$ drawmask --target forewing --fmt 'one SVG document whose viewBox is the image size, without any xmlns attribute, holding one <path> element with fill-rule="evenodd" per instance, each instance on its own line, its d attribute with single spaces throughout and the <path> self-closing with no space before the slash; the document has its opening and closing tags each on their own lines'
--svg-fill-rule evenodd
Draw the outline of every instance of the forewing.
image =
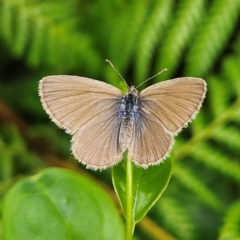
<svg viewBox="0 0 240 240">
<path fill-rule="evenodd" d="M 140 93 L 139 98 L 139 108 L 147 114 L 153 115 L 162 125 L 165 128 L 169 131 L 175 134 L 177 133 L 193 119 L 198 112 L 200 108 L 206 93 L 206 82 L 199 78 L 185 77 L 187 78 L 178 78 L 158 83 L 151 86 L 145 89 Z"/>
<path fill-rule="evenodd" d="M 100 114 L 98 117 L 91 121 L 85 126 L 79 129 L 73 137 L 72 142 L 72 150 L 75 157 L 89 168 L 96 169 L 104 169 L 113 165 L 120 161 L 122 158 L 122 152 L 120 149 L 118 142 L 118 138 L 120 123 L 120 119 L 117 112 L 112 111 L 107 120 L 103 114 Z"/>
<path fill-rule="evenodd" d="M 172 133 L 166 130 L 156 118 L 152 115 L 140 110 L 140 116 L 138 120 L 135 124 L 133 137 L 131 143 L 129 147 L 129 154 L 131 158 L 136 164 L 146 168 L 150 165 L 154 165 L 164 160 L 168 155 L 172 147 L 173 143 L 173 138 Z"/>
<path fill-rule="evenodd" d="M 60 75 L 58 76 L 49 76 L 42 79 L 39 86 L 39 92 L 43 106 L 54 122 L 60 127 L 65 128 L 68 132 L 73 133 L 85 125 L 91 120 L 98 117 L 101 112 L 104 112 L 105 118 L 109 118 L 108 114 L 113 110 L 118 111 L 119 104 L 122 94 L 120 90 L 106 83 L 92 79 L 74 76 Z"/>
</svg>

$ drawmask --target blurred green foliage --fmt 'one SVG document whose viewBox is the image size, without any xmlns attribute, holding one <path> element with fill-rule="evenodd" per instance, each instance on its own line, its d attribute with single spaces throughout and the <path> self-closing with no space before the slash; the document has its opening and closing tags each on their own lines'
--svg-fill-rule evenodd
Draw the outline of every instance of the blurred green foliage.
<svg viewBox="0 0 240 240">
<path fill-rule="evenodd" d="M 240 1 L 212 0 L 156 0 L 132 1 L 116 0 L 83 1 L 73 0 L 66 1 L 40 0 L 0 0 L 0 182 L 0 217 L 2 213 L 3 199 L 10 187 L 22 177 L 34 173 L 50 165 L 70 164 L 80 169 L 84 169 L 70 154 L 70 137 L 52 123 L 42 108 L 38 95 L 38 81 L 44 76 L 56 74 L 68 74 L 84 76 L 99 79 L 120 87 L 122 83 L 118 76 L 104 60 L 109 58 L 129 83 L 137 85 L 147 78 L 164 68 L 169 68 L 167 72 L 145 84 L 151 84 L 167 78 L 186 76 L 202 77 L 208 82 L 208 92 L 202 108 L 196 119 L 177 137 L 173 152 L 176 160 L 174 173 L 170 183 L 162 198 L 156 203 L 148 215 L 156 225 L 178 239 L 190 240 L 235 239 L 240 238 L 240 213 L 240 93 Z M 146 228 L 140 224 L 136 231 L 135 239 L 154 239 L 152 227 Z M 111 185 L 110 170 L 100 172 L 87 171 L 100 181 Z M 56 162 L 51 159 L 63 159 Z"/>
</svg>

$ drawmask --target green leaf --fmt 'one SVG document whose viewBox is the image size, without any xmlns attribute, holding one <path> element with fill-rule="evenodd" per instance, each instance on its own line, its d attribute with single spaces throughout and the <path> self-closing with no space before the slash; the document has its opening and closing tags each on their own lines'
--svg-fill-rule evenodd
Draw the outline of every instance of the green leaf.
<svg viewBox="0 0 240 240">
<path fill-rule="evenodd" d="M 141 220 L 152 206 L 156 202 L 163 192 L 168 184 L 169 181 L 172 174 L 174 160 L 172 156 L 171 156 L 162 163 L 156 166 L 151 166 L 146 169 L 138 167 L 135 165 L 133 165 L 133 207 L 134 205 L 133 219 L 135 223 Z M 126 160 L 124 160 L 112 169 L 112 178 L 114 187 L 119 199 L 125 215 L 126 215 L 126 164 Z"/>
<path fill-rule="evenodd" d="M 39 239 L 44 240 L 52 239 L 65 240 L 73 240 L 77 239 L 86 240 L 98 239 L 101 240 L 124 239 L 123 234 L 123 227 L 121 220 L 113 203 L 107 194 L 93 182 L 86 178 L 69 170 L 65 170 L 54 168 L 49 168 L 34 176 L 22 180 L 11 189 L 6 198 L 3 215 L 3 224 L 5 240 Z"/>
</svg>

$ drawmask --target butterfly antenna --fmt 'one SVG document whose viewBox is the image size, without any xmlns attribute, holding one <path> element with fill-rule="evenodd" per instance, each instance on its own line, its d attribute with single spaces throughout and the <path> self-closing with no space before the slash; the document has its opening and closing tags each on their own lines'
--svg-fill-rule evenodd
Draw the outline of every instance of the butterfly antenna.
<svg viewBox="0 0 240 240">
<path fill-rule="evenodd" d="M 123 81 L 127 86 L 129 88 L 128 84 L 127 83 L 123 77 L 121 75 L 116 69 L 113 64 L 112 64 L 110 60 L 106 59 L 106 63 L 107 61 L 111 66 L 117 73 Z"/>
<path fill-rule="evenodd" d="M 146 82 L 150 80 L 164 72 L 168 70 L 166 68 L 162 70 L 153 76 L 149 78 L 137 86 L 136 89 Z"/>
</svg>

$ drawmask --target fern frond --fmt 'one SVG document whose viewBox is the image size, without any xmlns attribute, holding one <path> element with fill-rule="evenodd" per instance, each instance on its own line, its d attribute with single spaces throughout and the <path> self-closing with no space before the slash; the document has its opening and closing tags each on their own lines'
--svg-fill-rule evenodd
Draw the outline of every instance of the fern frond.
<svg viewBox="0 0 240 240">
<path fill-rule="evenodd" d="M 234 113 L 232 117 L 234 118 L 231 118 L 239 123 L 240 123 L 240 109 L 236 109 L 235 114 Z"/>
<path fill-rule="evenodd" d="M 167 226 L 168 230 L 172 232 L 178 239 L 190 240 L 194 239 L 195 227 L 192 221 L 191 217 L 184 207 L 176 200 L 170 197 L 162 196 L 159 200 L 154 207 L 156 212 L 158 213 L 158 217 L 163 221 L 163 225 Z"/>
<path fill-rule="evenodd" d="M 16 28 L 15 35 L 12 46 L 13 46 L 13 51 L 17 57 L 21 57 L 24 53 L 29 36 L 30 35 L 29 30 L 29 20 L 27 15 L 23 13 L 24 14 L 16 14 L 16 18 L 15 20 L 18 24 L 18 26 Z"/>
<path fill-rule="evenodd" d="M 168 79 L 172 77 L 181 60 L 182 54 L 188 43 L 189 39 L 193 33 L 202 17 L 204 8 L 205 2 L 204 0 L 197 0 L 193 1 L 189 0 L 183 0 L 178 2 L 176 12 L 176 16 L 172 16 L 172 25 L 167 33 L 166 37 L 164 39 L 159 48 L 159 52 L 157 60 L 156 59 L 155 70 L 156 72 L 167 67 L 168 71 L 163 75 L 164 79 Z"/>
<path fill-rule="evenodd" d="M 205 110 L 201 109 L 196 118 L 195 118 L 193 122 L 192 121 L 189 127 L 191 128 L 192 133 L 194 136 L 201 132 L 201 131 L 205 129 L 208 123 L 208 119 L 207 121 L 206 116 L 204 113 L 204 111 Z"/>
<path fill-rule="evenodd" d="M 223 204 L 219 199 L 219 197 L 215 195 L 212 191 L 205 186 L 203 182 L 196 177 L 195 176 L 193 172 L 185 166 L 184 167 L 179 164 L 179 163 L 175 166 L 173 178 L 177 178 L 177 182 L 181 183 L 184 187 L 188 189 L 195 194 L 198 198 L 200 200 L 206 205 L 208 206 L 215 211 L 218 212 L 222 211 L 224 209 Z"/>
<path fill-rule="evenodd" d="M 15 56 L 20 57 L 25 57 L 28 64 L 35 67 L 40 64 L 63 70 L 70 69 L 81 66 L 91 70 L 94 72 L 99 65 L 99 55 L 94 49 L 92 41 L 86 33 L 79 34 L 76 30 L 77 28 L 75 16 L 72 14 L 73 5 L 70 9 L 69 1 L 61 1 L 53 3 L 48 3 L 44 2 L 36 4 L 35 0 L 30 2 L 18 0 L 14 1 L 2 0 L 0 9 L 2 9 L 0 16 L 0 31 L 6 44 Z"/>
<path fill-rule="evenodd" d="M 140 5 L 138 0 L 133 0 L 135 1 L 128 2 L 124 9 L 123 13 L 118 15 L 112 27 L 114 28 L 110 36 L 109 57 L 115 64 L 120 72 L 124 71 L 128 65 L 131 59 L 133 52 L 134 46 L 138 39 L 139 32 L 144 21 L 145 20 L 149 4 L 147 1 L 142 1 Z M 117 32 L 116 30 L 117 27 Z"/>
<path fill-rule="evenodd" d="M 13 165 L 12 154 L 10 150 L 9 152 L 1 142 L 0 147 L 0 160 L 1 158 L 0 165 L 0 180 L 1 182 L 7 180 L 11 177 L 12 177 L 13 173 Z"/>
<path fill-rule="evenodd" d="M 165 29 L 168 24 L 170 16 L 170 12 L 172 11 L 173 5 L 173 1 L 166 0 L 162 1 L 157 1 L 151 8 L 148 18 L 146 22 L 142 28 L 141 33 L 139 37 L 135 51 L 136 51 L 135 68 L 135 79 L 134 84 L 137 86 L 145 80 L 146 80 L 149 75 L 149 70 L 151 69 L 150 65 L 152 60 L 153 52 L 155 48 L 157 43 L 163 38 Z"/>
<path fill-rule="evenodd" d="M 226 146 L 231 150 L 236 153 L 240 153 L 240 133 L 239 128 L 238 128 L 234 126 L 219 126 L 218 131 L 217 130 L 212 138 L 221 144 L 223 144 Z"/>
<path fill-rule="evenodd" d="M 198 144 L 192 149 L 191 154 L 191 156 L 195 158 L 194 159 L 199 161 L 203 163 L 207 166 L 216 170 L 224 175 L 229 177 L 236 181 L 236 182 L 240 183 L 240 164 L 235 161 L 231 160 L 228 154 L 220 151 L 220 150 L 213 147 L 208 144 L 204 143 L 200 143 L 202 144 Z"/>
<path fill-rule="evenodd" d="M 185 75 L 194 76 L 203 76 L 213 65 L 218 57 L 225 47 L 227 42 L 231 36 L 233 30 L 237 23 L 240 7 L 240 1 L 235 1 L 215 0 L 210 7 L 209 12 L 206 12 L 205 21 L 195 33 L 195 37 L 192 44 L 189 49 L 188 54 L 187 52 Z"/>
<path fill-rule="evenodd" d="M 226 80 L 230 82 L 233 87 L 231 88 L 235 90 L 232 92 L 236 94 L 239 99 L 240 97 L 240 86 L 239 82 L 240 78 L 240 71 L 239 67 L 240 61 L 240 56 L 236 57 L 237 56 L 231 56 L 233 57 L 226 58 L 226 59 L 223 63 L 223 68 L 224 76 L 226 79 Z M 240 40 L 240 37 L 239 38 Z"/>
<path fill-rule="evenodd" d="M 7 180 L 11 179 L 14 175 L 16 166 L 18 169 L 18 171 L 24 171 L 33 169 L 41 165 L 40 160 L 37 155 L 33 154 L 27 147 L 24 140 L 18 131 L 15 126 L 4 126 L 4 129 L 1 129 L 0 134 L 0 155 L 1 159 L 0 164 L 1 165 L 0 170 L 0 180 Z"/>
<path fill-rule="evenodd" d="M 1 34 L 5 40 L 6 41 L 10 43 L 12 43 L 11 42 L 13 38 L 13 31 L 12 27 L 13 23 L 13 14 L 10 2 L 8 1 L 4 2 L 0 1 L 0 24 Z"/>
<path fill-rule="evenodd" d="M 175 151 L 175 158 L 179 160 L 180 159 L 187 155 L 195 149 L 195 145 L 212 137 L 217 131 L 218 133 L 219 126 L 224 125 L 227 121 L 236 119 L 238 116 L 240 120 L 240 98 L 223 113 L 219 116 L 210 124 L 206 127 L 200 132 L 198 134 L 194 135 L 192 139 L 188 141 L 188 143 L 183 146 Z"/>
<path fill-rule="evenodd" d="M 209 91 L 208 95 L 208 99 L 210 104 L 211 111 L 213 115 L 212 117 L 215 118 L 225 112 L 228 108 L 230 104 L 230 101 L 232 96 L 232 92 L 231 85 L 219 77 L 209 77 L 208 80 L 208 88 L 211 89 L 209 90 L 214 89 L 214 91 Z"/>
<path fill-rule="evenodd" d="M 238 201 L 231 205 L 231 206 L 228 210 L 224 220 L 224 223 L 221 229 L 220 230 L 219 240 L 239 240 L 240 238 L 240 201 Z"/>
<path fill-rule="evenodd" d="M 5 127 L 7 128 L 1 130 L 0 135 L 0 160 L 1 158 L 0 165 L 1 165 L 0 170 L 0 180 L 5 181 L 9 179 L 13 176 L 14 170 L 14 162 L 13 157 L 16 152 L 20 152 L 22 148 L 25 148 L 25 144 L 16 130 L 13 126 L 9 126 L 11 127 Z"/>
</svg>

